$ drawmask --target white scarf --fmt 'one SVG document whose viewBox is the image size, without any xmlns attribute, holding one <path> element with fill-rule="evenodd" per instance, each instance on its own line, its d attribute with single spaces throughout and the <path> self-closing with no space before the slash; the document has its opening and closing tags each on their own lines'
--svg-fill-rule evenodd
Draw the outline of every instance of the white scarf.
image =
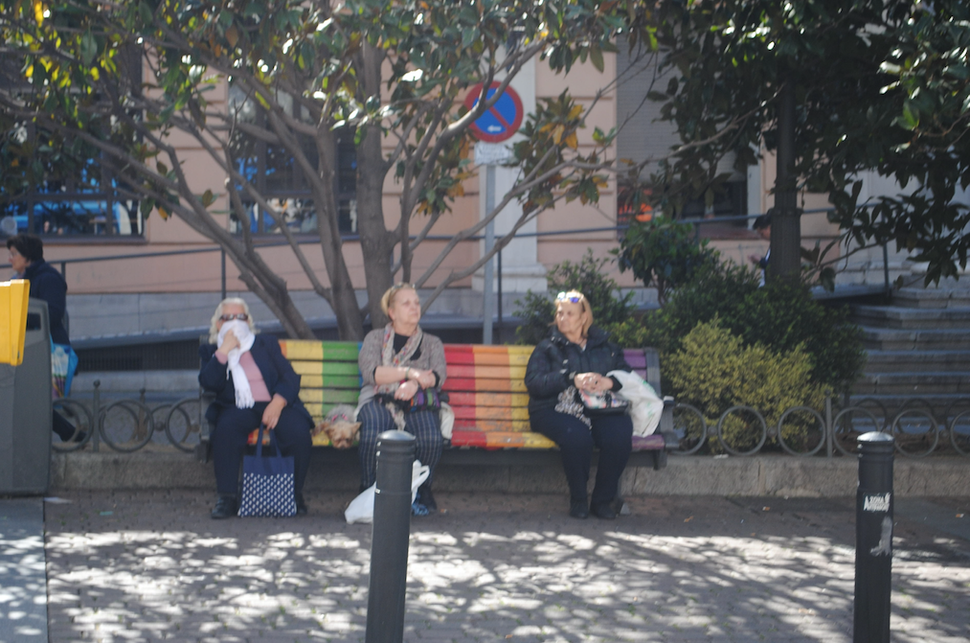
<svg viewBox="0 0 970 643">
<path fill-rule="evenodd" d="M 256 338 L 246 322 L 239 320 L 232 320 L 223 324 L 218 334 L 217 345 L 221 347 L 227 332 L 232 330 L 241 345 L 229 351 L 227 369 L 232 376 L 235 392 L 235 399 L 237 408 L 252 408 L 255 403 L 249 382 L 244 370 L 240 363 L 241 355 L 251 349 Z"/>
</svg>

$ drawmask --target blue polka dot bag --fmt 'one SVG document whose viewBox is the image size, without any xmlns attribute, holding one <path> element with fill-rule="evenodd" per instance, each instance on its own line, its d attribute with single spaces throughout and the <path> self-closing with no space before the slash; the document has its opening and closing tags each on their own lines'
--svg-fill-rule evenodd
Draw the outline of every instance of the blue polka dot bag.
<svg viewBox="0 0 970 643">
<path fill-rule="evenodd" d="M 238 512 L 238 516 L 265 517 L 287 517 L 296 515 L 296 507 L 294 491 L 294 460 L 292 456 L 282 456 L 274 432 L 269 431 L 271 445 L 276 454 L 266 457 L 262 456 L 264 426 L 260 426 L 255 455 L 243 457 L 243 480 L 240 506 Z"/>
</svg>

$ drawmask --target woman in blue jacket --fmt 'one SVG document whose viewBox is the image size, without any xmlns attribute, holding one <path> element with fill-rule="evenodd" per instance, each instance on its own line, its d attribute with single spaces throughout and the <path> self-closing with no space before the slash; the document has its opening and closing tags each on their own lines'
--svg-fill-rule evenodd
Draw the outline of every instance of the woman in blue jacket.
<svg viewBox="0 0 970 643">
<path fill-rule="evenodd" d="M 529 409 L 531 429 L 548 437 L 559 446 L 571 496 L 570 515 L 584 520 L 591 513 L 601 519 L 616 519 L 616 504 L 619 480 L 632 450 L 632 420 L 624 409 L 591 411 L 580 402 L 579 391 L 600 394 L 621 389 L 621 384 L 607 373 L 617 370 L 632 371 L 623 356 L 622 349 L 610 341 L 606 332 L 592 325 L 593 317 L 587 298 L 578 291 L 560 292 L 556 300 L 555 326 L 549 337 L 537 344 L 528 363 L 524 382 L 530 395 Z M 600 450 L 595 486 L 591 499 L 587 502 L 587 489 L 593 448 Z"/>
<path fill-rule="evenodd" d="M 300 378 L 282 353 L 277 339 L 253 333 L 255 328 L 246 301 L 236 298 L 227 298 L 219 304 L 211 321 L 209 344 L 200 347 L 201 369 L 199 381 L 203 388 L 216 394 L 216 398 L 206 411 L 206 417 L 215 427 L 210 437 L 219 499 L 211 515 L 215 520 L 236 515 L 238 508 L 238 487 L 240 463 L 247 443 L 248 435 L 262 424 L 274 432 L 283 456 L 294 456 L 294 480 L 297 515 L 306 514 L 307 510 L 302 491 L 310 461 L 312 418 L 299 400 Z"/>
</svg>

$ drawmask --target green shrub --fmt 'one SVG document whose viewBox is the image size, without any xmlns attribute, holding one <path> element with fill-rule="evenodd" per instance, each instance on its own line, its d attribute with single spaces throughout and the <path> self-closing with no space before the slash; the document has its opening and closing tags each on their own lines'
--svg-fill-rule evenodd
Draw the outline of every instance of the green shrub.
<svg viewBox="0 0 970 643">
<path fill-rule="evenodd" d="M 759 343 L 745 346 L 742 338 L 721 326 L 717 318 L 710 322 L 699 323 L 682 339 L 680 349 L 667 357 L 664 365 L 671 391 L 679 402 L 693 405 L 704 415 L 709 425 L 714 426 L 725 410 L 736 405 L 748 406 L 760 411 L 770 429 L 775 426 L 786 409 L 796 406 L 807 406 L 820 411 L 824 402 L 823 388 L 812 380 L 812 360 L 800 345 L 784 352 L 775 351 Z M 751 450 L 758 442 L 762 428 L 755 418 L 740 413 L 729 416 L 724 425 L 724 440 L 735 450 Z M 782 429 L 785 442 L 795 449 L 804 450 L 815 446 L 809 443 L 809 429 L 817 424 L 817 419 L 791 414 Z M 719 450 L 717 443 L 711 443 L 713 451 Z"/>
<path fill-rule="evenodd" d="M 612 341 L 626 348 L 638 348 L 650 346 L 654 346 L 652 334 L 647 322 L 648 315 L 631 314 L 624 320 L 616 323 L 600 326 L 609 333 Z"/>
<path fill-rule="evenodd" d="M 555 316 L 553 299 L 559 291 L 577 290 L 583 293 L 589 302 L 596 324 L 608 331 L 616 324 L 629 320 L 633 314 L 636 305 L 632 303 L 633 293 L 628 293 L 620 298 L 616 296 L 618 286 L 614 280 L 604 275 L 603 267 L 611 260 L 604 258 L 596 259 L 590 248 L 578 263 L 567 261 L 556 265 L 547 273 L 548 293 L 527 292 L 523 299 L 514 301 L 517 307 L 515 314 L 523 320 L 516 330 L 517 343 L 531 345 L 547 337 Z"/>
<path fill-rule="evenodd" d="M 697 273 L 717 263 L 717 252 L 708 247 L 708 239 L 698 240 L 693 225 L 657 216 L 647 222 L 634 221 L 621 239 L 619 249 L 612 251 L 618 258 L 621 272 L 629 269 L 644 285 L 657 287 L 659 304 L 664 305 L 673 290 L 691 281 Z"/>
<path fill-rule="evenodd" d="M 645 335 L 650 345 L 657 346 L 665 357 L 679 350 L 683 339 L 698 322 L 709 322 L 716 318 L 721 326 L 740 338 L 744 346 L 761 344 L 775 352 L 784 354 L 800 346 L 810 356 L 812 381 L 826 385 L 839 394 L 848 391 L 859 376 L 865 363 L 865 353 L 862 347 L 860 329 L 848 320 L 846 309 L 828 309 L 814 300 L 806 286 L 780 281 L 759 288 L 756 275 L 752 270 L 734 265 L 724 265 L 701 273 L 691 283 L 676 291 L 666 306 L 647 318 Z"/>
</svg>

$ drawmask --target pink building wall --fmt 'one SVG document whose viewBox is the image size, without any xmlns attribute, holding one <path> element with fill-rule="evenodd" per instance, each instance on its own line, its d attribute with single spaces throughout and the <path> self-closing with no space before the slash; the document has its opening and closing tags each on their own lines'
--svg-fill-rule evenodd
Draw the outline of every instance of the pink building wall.
<svg viewBox="0 0 970 643">
<path fill-rule="evenodd" d="M 220 252 L 71 264 L 67 267 L 66 276 L 71 294 L 215 292 L 221 288 Z M 113 238 L 97 237 L 67 241 L 49 240 L 46 247 L 46 258 L 56 265 L 60 260 L 206 248 L 212 244 L 176 217 L 163 221 L 155 211 L 146 220 L 144 237 Z M 602 75 L 590 65 L 575 65 L 568 76 L 555 75 L 540 61 L 535 66 L 535 99 L 556 97 L 566 88 L 584 106 L 596 101 L 578 141 L 585 151 L 592 149 L 592 133 L 597 126 L 606 132 L 617 124 L 615 90 L 596 95 L 615 75 L 615 58 L 608 54 Z M 562 203 L 538 216 L 537 231 L 543 232 L 615 226 L 617 208 L 615 182 L 612 178 L 597 204 Z M 576 261 L 591 247 L 597 257 L 606 257 L 617 244 L 615 232 L 609 231 L 567 236 L 538 238 L 536 260 L 547 267 L 566 260 Z M 209 188 L 218 195 L 223 194 L 225 177 L 194 141 L 184 136 L 174 139 L 185 153 L 185 170 L 199 194 Z M 431 234 L 450 236 L 478 221 L 480 182 L 476 177 L 465 183 L 465 195 L 455 201 L 452 212 L 441 217 Z M 310 283 L 287 247 L 261 249 L 261 253 L 293 291 L 310 290 Z M 465 242 L 453 251 L 426 284 L 434 287 L 452 271 L 467 266 L 479 257 L 479 242 Z M 764 243 L 752 236 L 712 241 L 728 259 L 743 262 L 750 252 L 764 252 Z M 804 245 L 813 246 L 815 239 L 832 236 L 835 228 L 821 216 L 803 217 Z M 411 279 L 421 276 L 446 242 L 428 240 L 416 250 Z M 346 242 L 345 253 L 355 287 L 364 288 L 363 260 L 358 242 Z M 765 211 L 773 201 L 769 193 L 774 177 L 774 159 L 768 158 L 759 166 L 761 189 L 760 211 Z M 385 185 L 384 212 L 389 225 L 396 223 L 400 187 L 390 175 Z M 303 249 L 322 283 L 328 283 L 319 246 L 310 242 Z M 232 262 L 227 260 L 227 289 L 236 290 L 243 288 Z M 805 208 L 826 207 L 824 195 L 804 195 L 801 202 Z M 629 274 L 620 274 L 611 262 L 610 273 L 624 288 L 638 285 Z M 459 288 L 469 288 L 473 280 L 469 277 L 454 284 Z M 227 206 L 224 196 L 212 208 L 226 212 Z M 424 219 L 418 216 L 411 230 L 420 230 Z M 267 241 L 283 241 L 279 235 L 269 235 Z M 608 152 L 610 158 L 615 158 L 615 149 Z"/>
</svg>

